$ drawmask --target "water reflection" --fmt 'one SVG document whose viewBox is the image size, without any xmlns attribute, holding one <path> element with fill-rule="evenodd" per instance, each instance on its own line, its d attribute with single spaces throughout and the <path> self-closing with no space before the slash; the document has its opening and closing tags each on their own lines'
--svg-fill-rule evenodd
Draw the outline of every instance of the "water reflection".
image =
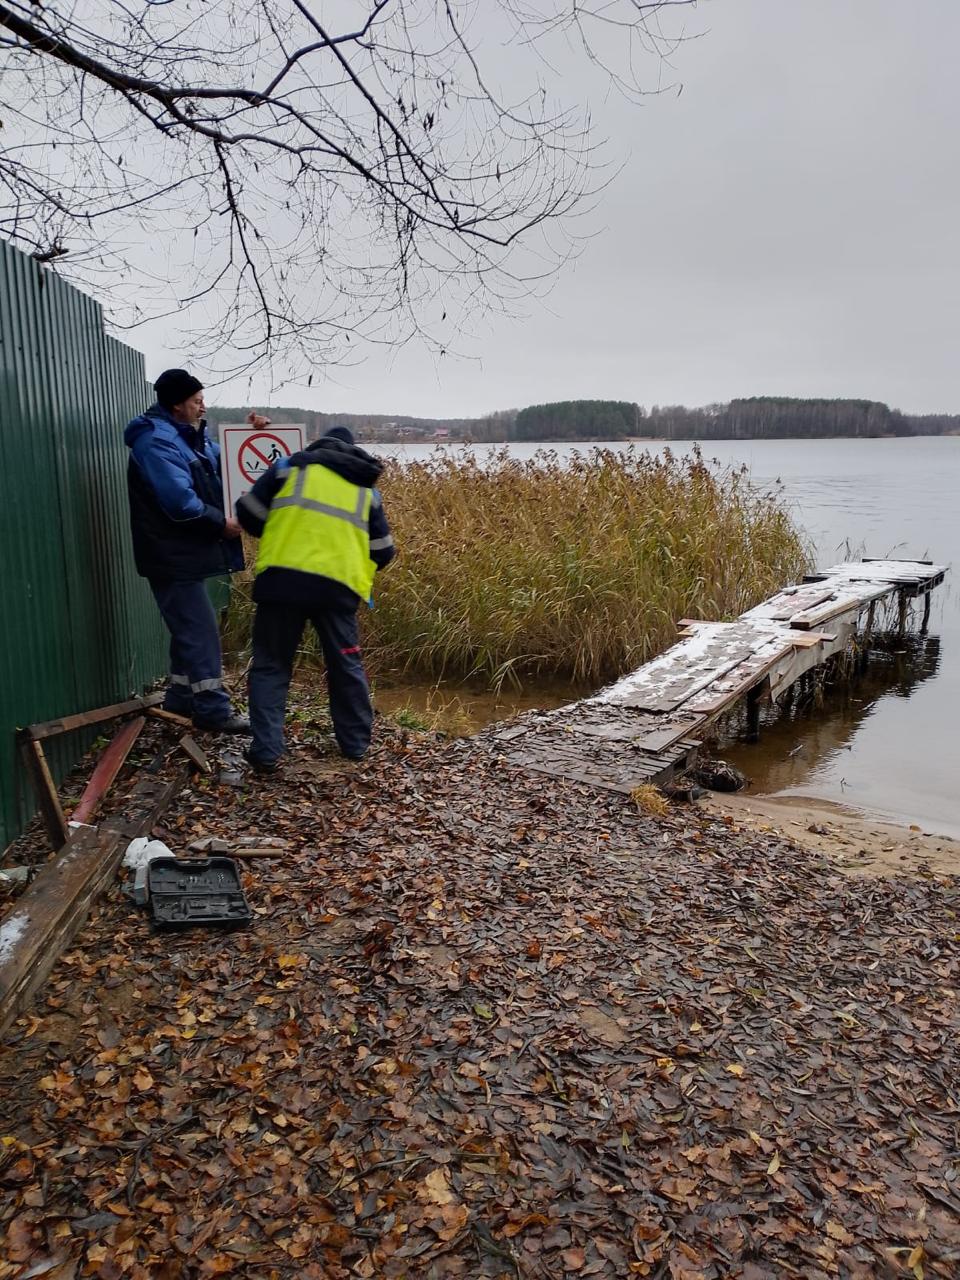
<svg viewBox="0 0 960 1280">
<path fill-rule="evenodd" d="M 937 675 L 941 664 L 941 638 L 937 634 L 887 632 L 876 634 L 862 663 L 853 658 L 841 658 L 835 667 L 807 685 L 798 684 L 777 703 L 763 708 L 760 742 L 748 743 L 745 716 L 742 709 L 718 727 L 714 748 L 748 775 L 756 793 L 797 793 L 810 789 L 810 784 L 835 776 L 842 794 L 849 786 L 841 766 L 843 752 L 851 752 L 854 740 L 867 720 L 884 712 L 885 702 L 910 698 L 919 687 Z"/>
</svg>

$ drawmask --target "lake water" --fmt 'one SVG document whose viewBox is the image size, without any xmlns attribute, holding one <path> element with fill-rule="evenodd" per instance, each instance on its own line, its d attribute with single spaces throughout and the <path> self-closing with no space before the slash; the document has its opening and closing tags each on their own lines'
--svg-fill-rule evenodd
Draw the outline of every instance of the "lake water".
<svg viewBox="0 0 960 1280">
<path fill-rule="evenodd" d="M 919 826 L 926 830 L 960 837 L 960 786 L 957 781 L 956 717 L 960 703 L 960 598 L 951 573 L 934 594 L 927 638 L 896 646 L 900 651 L 873 661 L 866 678 L 829 696 L 824 706 L 765 724 L 759 745 L 727 739 L 723 751 L 752 777 L 755 792 L 815 796 Z M 960 437 L 891 440 L 727 441 L 703 444 L 704 455 L 726 466 L 747 464 L 755 484 L 765 487 L 779 480 L 797 521 L 815 548 L 818 568 L 854 555 L 927 559 L 951 566 L 960 563 Z M 430 452 L 430 445 L 380 446 L 378 452 L 413 459 Z M 511 452 L 530 457 L 540 445 L 510 445 Z M 685 453 L 692 445 L 673 444 L 674 452 Z M 552 446 L 562 454 L 573 451 L 570 446 Z M 481 454 L 496 446 L 474 446 Z M 659 452 L 664 444 L 643 446 Z"/>
</svg>

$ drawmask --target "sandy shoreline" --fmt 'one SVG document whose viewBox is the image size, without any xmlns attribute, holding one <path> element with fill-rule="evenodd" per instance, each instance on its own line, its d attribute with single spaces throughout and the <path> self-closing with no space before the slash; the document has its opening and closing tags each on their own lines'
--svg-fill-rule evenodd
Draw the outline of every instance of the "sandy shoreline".
<svg viewBox="0 0 960 1280">
<path fill-rule="evenodd" d="M 898 825 L 825 800 L 800 796 L 763 796 L 746 793 L 730 794 L 712 793 L 699 802 L 707 811 L 722 817 L 745 829 L 780 836 L 801 847 L 831 857 L 844 872 L 854 876 L 925 875 L 960 875 L 960 841 L 913 826 Z"/>
</svg>

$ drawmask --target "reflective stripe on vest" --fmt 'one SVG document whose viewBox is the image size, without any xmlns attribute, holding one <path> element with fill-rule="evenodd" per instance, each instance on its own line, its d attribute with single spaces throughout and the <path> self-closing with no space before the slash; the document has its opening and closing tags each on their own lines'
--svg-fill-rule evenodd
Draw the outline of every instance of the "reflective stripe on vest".
<svg viewBox="0 0 960 1280">
<path fill-rule="evenodd" d="M 347 586 L 362 599 L 369 599 L 376 567 L 370 556 L 369 521 L 373 491 L 353 484 L 320 463 L 294 468 L 273 502 L 261 537 L 256 570 L 258 574 L 270 568 L 287 568 L 328 578 Z"/>
</svg>

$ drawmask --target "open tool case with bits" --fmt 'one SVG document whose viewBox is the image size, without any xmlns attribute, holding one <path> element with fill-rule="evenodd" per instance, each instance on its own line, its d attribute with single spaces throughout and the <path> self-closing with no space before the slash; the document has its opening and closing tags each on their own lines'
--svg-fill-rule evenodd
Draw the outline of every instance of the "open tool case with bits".
<svg viewBox="0 0 960 1280">
<path fill-rule="evenodd" d="M 215 926 L 238 927 L 249 923 L 253 917 L 242 889 L 236 864 L 228 857 L 214 857 L 202 860 L 185 860 L 159 857 L 150 861 L 148 873 L 149 898 L 153 922 L 160 927 L 172 928 L 196 926 Z"/>
</svg>

